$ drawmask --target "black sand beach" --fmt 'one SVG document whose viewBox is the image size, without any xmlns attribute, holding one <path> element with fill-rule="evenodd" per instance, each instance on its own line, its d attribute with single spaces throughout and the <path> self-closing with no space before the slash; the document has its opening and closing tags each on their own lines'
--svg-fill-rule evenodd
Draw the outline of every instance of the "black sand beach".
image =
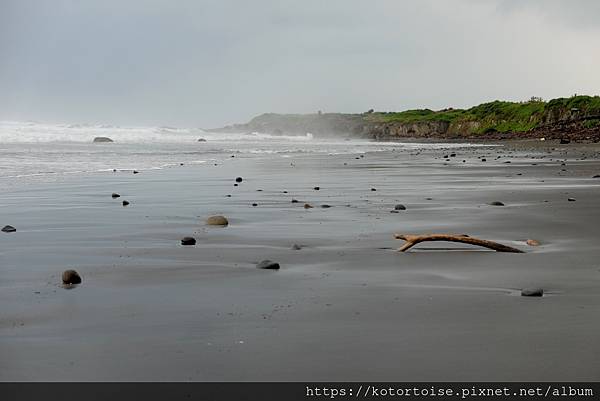
<svg viewBox="0 0 600 401">
<path fill-rule="evenodd" d="M 14 225 L 15 233 L 0 233 L 0 380 L 85 381 L 107 380 L 216 381 L 330 381 L 361 380 L 396 381 L 600 381 L 600 286 L 599 209 L 600 189 L 598 148 L 576 145 L 512 144 L 506 146 L 444 150 L 401 150 L 360 155 L 294 155 L 286 158 L 240 155 L 220 164 L 187 165 L 154 171 L 97 173 L 9 186 L 0 193 L 0 225 Z M 394 233 L 460 233 L 497 241 L 526 251 L 522 254 L 500 253 L 460 244 L 424 242 L 406 253 L 394 252 L 403 242 L 392 239 Z M 61 286 L 61 273 L 70 267 L 81 273 L 84 283 L 68 290 Z M 228 217 L 228 227 L 206 226 L 205 219 L 218 213 Z M 281 270 L 259 270 L 255 264 L 267 258 L 280 263 Z M 521 297 L 521 288 L 543 287 L 544 297 Z M 182 246 L 179 241 L 189 235 L 198 240 L 195 246 Z M 539 240 L 541 246 L 527 246 L 526 239 Z M 391 214 L 397 203 L 407 208 Z M 234 187 L 237 175 L 244 180 Z M 490 206 L 498 200 L 506 206 Z"/>
</svg>

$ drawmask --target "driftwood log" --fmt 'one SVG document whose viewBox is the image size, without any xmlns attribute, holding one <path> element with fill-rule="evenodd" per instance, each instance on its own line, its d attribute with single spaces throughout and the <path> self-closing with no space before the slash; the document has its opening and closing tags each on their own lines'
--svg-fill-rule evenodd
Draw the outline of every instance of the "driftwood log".
<svg viewBox="0 0 600 401">
<path fill-rule="evenodd" d="M 469 235 L 445 234 L 410 235 L 409 235 L 395 233 L 394 238 L 406 241 L 404 245 L 397 250 L 403 252 L 421 242 L 430 241 L 446 241 L 464 243 L 483 247 L 495 250 L 496 251 L 501 252 L 524 253 L 522 250 L 491 241 L 467 236 Z"/>
</svg>

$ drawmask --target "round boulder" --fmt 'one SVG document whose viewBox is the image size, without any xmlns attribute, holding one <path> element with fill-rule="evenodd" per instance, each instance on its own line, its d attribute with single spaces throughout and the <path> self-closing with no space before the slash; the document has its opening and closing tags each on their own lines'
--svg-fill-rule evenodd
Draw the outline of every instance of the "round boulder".
<svg viewBox="0 0 600 401">
<path fill-rule="evenodd" d="M 226 217 L 219 215 L 214 215 L 216 216 L 211 216 L 206 220 L 206 224 L 208 225 L 217 226 L 227 226 L 229 223 Z"/>
<path fill-rule="evenodd" d="M 243 178 L 241 177 L 236 177 L 235 181 L 238 183 L 242 182 L 243 180 Z"/>
<path fill-rule="evenodd" d="M 257 268 L 262 269 L 267 269 L 276 270 L 280 269 L 280 267 L 279 263 L 271 261 L 272 260 L 263 260 L 256 265 Z"/>
<path fill-rule="evenodd" d="M 112 195 L 111 195 L 113 199 L 121 197 L 120 196 L 120 194 L 116 193 L 112 193 Z"/>
<path fill-rule="evenodd" d="M 75 270 L 69 269 L 70 270 L 65 270 L 62 275 L 62 280 L 63 284 L 71 285 L 75 284 L 79 284 L 83 281 L 81 277 Z"/>
<path fill-rule="evenodd" d="M 122 204 L 124 207 L 129 205 L 130 203 L 129 201 L 125 200 L 123 200 Z"/>
<path fill-rule="evenodd" d="M 394 210 L 398 211 L 401 210 L 406 210 L 406 207 L 405 206 L 401 204 L 397 204 L 396 206 L 395 204 Z"/>
</svg>

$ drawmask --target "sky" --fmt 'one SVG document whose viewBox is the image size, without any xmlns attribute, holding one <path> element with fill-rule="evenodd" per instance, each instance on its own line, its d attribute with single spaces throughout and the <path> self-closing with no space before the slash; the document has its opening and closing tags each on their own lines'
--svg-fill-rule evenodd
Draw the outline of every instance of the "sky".
<svg viewBox="0 0 600 401">
<path fill-rule="evenodd" d="M 537 95 L 545 99 L 581 94 L 600 95 L 600 1 L 594 0 L 296 0 L 112 0 L 92 1 L 70 0 L 0 0 L 0 119 L 158 126 L 211 127 L 246 121 L 261 113 L 363 112 L 369 109 L 389 111 L 419 108 L 467 107 L 496 99 L 521 101 Z"/>
</svg>

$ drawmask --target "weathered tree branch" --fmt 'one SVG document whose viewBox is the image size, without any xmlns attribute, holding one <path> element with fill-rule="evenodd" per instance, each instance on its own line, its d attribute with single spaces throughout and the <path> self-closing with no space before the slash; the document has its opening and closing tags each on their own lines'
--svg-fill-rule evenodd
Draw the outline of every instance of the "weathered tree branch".
<svg viewBox="0 0 600 401">
<path fill-rule="evenodd" d="M 397 239 L 405 240 L 406 242 L 398 251 L 403 252 L 421 242 L 428 241 L 446 241 L 464 243 L 489 248 L 501 252 L 524 253 L 522 250 L 515 248 L 491 241 L 470 237 L 466 235 L 446 234 L 411 235 L 399 234 L 397 233 L 393 236 Z"/>
</svg>

